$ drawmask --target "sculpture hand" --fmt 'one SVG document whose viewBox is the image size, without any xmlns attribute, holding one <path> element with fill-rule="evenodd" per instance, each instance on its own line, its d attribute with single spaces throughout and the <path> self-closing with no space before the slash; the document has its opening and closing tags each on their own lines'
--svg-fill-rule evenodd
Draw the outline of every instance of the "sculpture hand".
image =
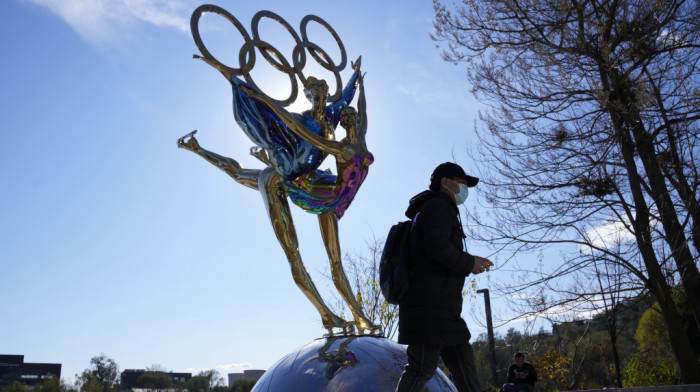
<svg viewBox="0 0 700 392">
<path fill-rule="evenodd" d="M 257 146 L 255 146 L 250 148 L 250 154 L 255 157 L 262 162 L 269 166 L 271 165 L 267 152 L 264 148 Z"/>
<path fill-rule="evenodd" d="M 194 138 L 194 134 L 196 134 L 197 130 L 195 130 L 190 133 L 178 139 L 177 143 L 179 148 L 183 148 L 191 151 L 195 151 L 200 148 L 199 144 L 195 137 Z M 189 139 L 190 140 L 185 141 L 188 137 Z"/>
<path fill-rule="evenodd" d="M 351 66 L 354 71 L 358 71 L 360 69 L 361 63 L 361 56 L 359 56 L 357 60 L 354 62 L 351 61 Z"/>
</svg>

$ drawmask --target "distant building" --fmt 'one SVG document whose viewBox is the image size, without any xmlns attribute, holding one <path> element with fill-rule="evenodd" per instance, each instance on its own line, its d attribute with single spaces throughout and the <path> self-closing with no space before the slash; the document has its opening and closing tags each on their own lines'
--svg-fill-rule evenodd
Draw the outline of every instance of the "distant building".
<svg viewBox="0 0 700 392">
<path fill-rule="evenodd" d="M 24 363 L 24 355 L 6 355 L 0 354 L 0 387 L 10 387 L 13 382 L 17 381 L 26 385 L 32 390 L 36 385 L 43 383 L 44 380 L 50 378 L 56 378 L 60 379 L 61 371 L 61 364 L 39 363 Z"/>
<path fill-rule="evenodd" d="M 137 382 L 140 376 L 147 372 L 154 372 L 143 369 L 126 369 L 121 373 L 120 378 L 120 390 L 128 390 L 138 388 Z M 171 379 L 174 384 L 187 381 L 192 378 L 192 373 L 179 373 L 156 371 L 153 373 L 159 373 L 168 375 Z"/>
<path fill-rule="evenodd" d="M 252 370 L 246 370 L 242 373 L 228 373 L 228 385 L 231 386 L 237 381 L 243 379 L 249 379 L 256 380 L 262 377 L 265 372 L 265 370 L 250 369 Z"/>
</svg>

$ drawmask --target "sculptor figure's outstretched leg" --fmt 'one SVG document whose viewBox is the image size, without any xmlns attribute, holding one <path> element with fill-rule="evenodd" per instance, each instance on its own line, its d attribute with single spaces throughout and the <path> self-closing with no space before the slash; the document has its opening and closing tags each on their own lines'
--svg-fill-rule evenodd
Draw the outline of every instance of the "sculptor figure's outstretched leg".
<svg viewBox="0 0 700 392">
<path fill-rule="evenodd" d="M 348 281 L 342 264 L 341 253 L 338 234 L 338 219 L 334 212 L 332 211 L 319 215 L 319 222 L 323 240 L 330 262 L 332 278 L 335 285 L 338 291 L 348 305 L 354 317 L 356 327 L 360 333 L 364 330 L 368 330 L 373 334 L 381 334 L 381 327 L 374 324 L 363 314 L 361 305 L 357 302 L 356 298 Z"/>
<path fill-rule="evenodd" d="M 184 136 L 177 141 L 178 147 L 189 150 L 199 155 L 206 160 L 219 168 L 225 172 L 237 182 L 250 188 L 258 190 L 258 180 L 261 171 L 256 169 L 248 169 L 242 168 L 240 164 L 233 159 L 226 157 L 220 155 L 202 148 L 194 136 L 196 130 Z"/>
<path fill-rule="evenodd" d="M 302 261 L 298 246 L 298 240 L 287 200 L 286 191 L 278 175 L 273 168 L 269 167 L 260 172 L 259 189 L 261 193 L 276 236 L 285 253 L 290 266 L 294 280 L 297 285 L 318 311 L 321 315 L 323 326 L 332 334 L 334 328 L 341 328 L 346 332 L 352 331 L 352 325 L 333 313 L 324 303 Z"/>
</svg>

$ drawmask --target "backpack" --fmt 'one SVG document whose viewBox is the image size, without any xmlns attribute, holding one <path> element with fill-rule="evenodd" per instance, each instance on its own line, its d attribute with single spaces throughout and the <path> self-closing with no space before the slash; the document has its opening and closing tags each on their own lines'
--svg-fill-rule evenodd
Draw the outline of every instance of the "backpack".
<svg viewBox="0 0 700 392">
<path fill-rule="evenodd" d="M 412 219 L 398 223 L 392 226 L 387 236 L 384 246 L 380 261 L 379 270 L 379 280 L 382 293 L 387 302 L 396 306 L 405 294 L 409 286 L 409 279 L 411 275 L 409 268 L 410 250 L 410 234 L 413 223 Z"/>
</svg>

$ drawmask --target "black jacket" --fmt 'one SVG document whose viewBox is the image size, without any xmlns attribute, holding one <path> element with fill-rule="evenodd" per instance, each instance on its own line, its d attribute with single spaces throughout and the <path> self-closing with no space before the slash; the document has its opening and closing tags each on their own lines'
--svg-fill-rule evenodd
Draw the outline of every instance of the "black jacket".
<svg viewBox="0 0 700 392">
<path fill-rule="evenodd" d="M 464 234 L 458 217 L 459 211 L 453 200 L 444 192 L 424 191 L 411 199 L 406 216 L 414 220 L 411 236 L 412 254 L 411 267 L 412 275 L 408 291 L 401 301 L 399 307 L 399 344 L 420 344 L 453 345 L 469 341 L 470 334 L 465 322 L 461 317 L 463 299 L 462 294 L 465 278 L 473 270 L 474 258 L 463 249 Z"/>
<path fill-rule="evenodd" d="M 515 364 L 511 364 L 508 370 L 507 378 L 507 382 L 510 383 L 522 384 L 526 383 L 534 386 L 538 379 L 535 369 L 533 365 L 529 363 L 523 363 L 523 367 L 519 367 Z M 522 379 L 519 379 L 516 377 L 516 373 L 526 373 L 526 378 Z"/>
</svg>

